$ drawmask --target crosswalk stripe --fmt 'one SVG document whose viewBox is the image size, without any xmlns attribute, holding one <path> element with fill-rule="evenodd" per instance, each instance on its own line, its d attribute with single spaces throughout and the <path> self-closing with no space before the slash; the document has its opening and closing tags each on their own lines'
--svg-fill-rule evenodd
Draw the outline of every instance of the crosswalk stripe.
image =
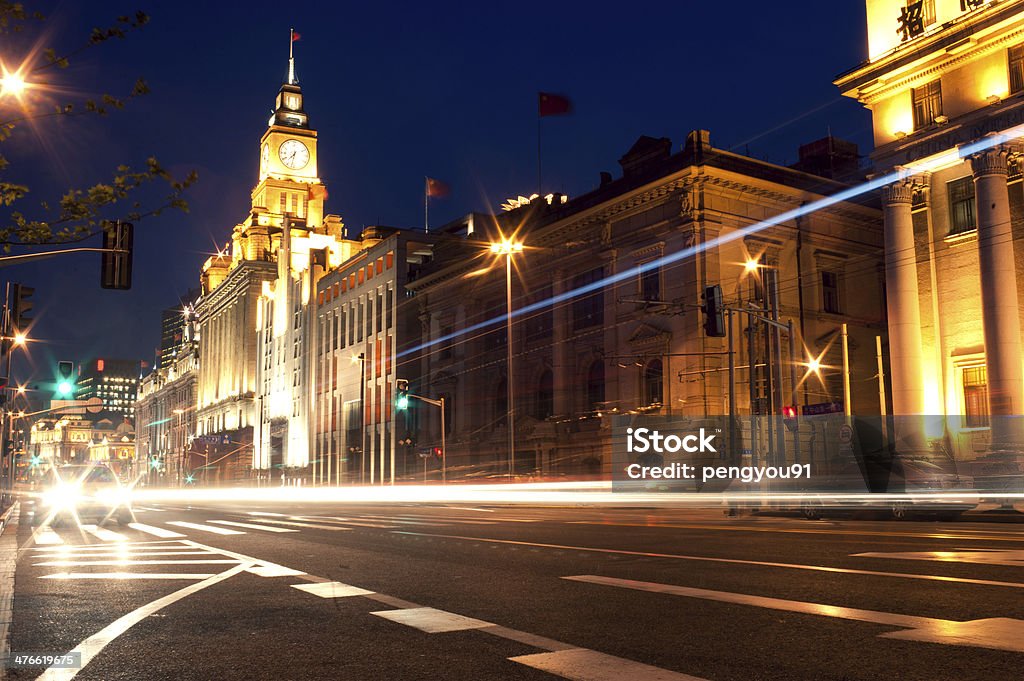
<svg viewBox="0 0 1024 681">
<path fill-rule="evenodd" d="M 247 523 L 219 520 L 207 520 L 210 524 L 226 525 L 243 528 L 260 530 L 270 532 L 280 533 L 295 532 L 300 531 L 295 529 L 285 528 L 271 527 L 263 525 L 259 525 L 254 523 Z"/>
<path fill-rule="evenodd" d="M 231 559 L 205 559 L 173 560 L 138 560 L 130 559 L 98 560 L 59 560 L 34 563 L 33 566 L 68 567 L 74 567 L 96 565 L 171 565 L 194 564 L 238 564 L 239 560 Z"/>
<path fill-rule="evenodd" d="M 363 595 L 373 594 L 374 592 L 350 585 L 334 581 L 327 582 L 290 585 L 294 588 L 317 596 L 323 598 L 340 598 Z"/>
<path fill-rule="evenodd" d="M 647 681 L 705 681 L 699 677 L 684 674 L 587 649 L 576 648 L 567 650 L 524 655 L 508 658 L 509 660 L 574 681 L 618 681 L 622 679 L 643 679 Z"/>
<path fill-rule="evenodd" d="M 332 521 L 339 521 L 340 524 L 362 527 L 376 528 L 381 529 L 392 529 L 399 526 L 397 525 L 353 520 L 346 517 L 333 517 L 311 516 L 295 516 L 294 518 L 300 520 L 311 520 L 331 522 Z"/>
<path fill-rule="evenodd" d="M 127 541 L 127 537 L 119 533 L 91 524 L 82 524 L 81 528 L 96 537 L 104 541 Z"/>
<path fill-rule="evenodd" d="M 429 633 L 437 633 L 485 628 L 494 626 L 492 623 L 428 607 L 411 608 L 371 612 L 371 614 Z"/>
<path fill-rule="evenodd" d="M 222 535 L 237 535 L 246 534 L 243 532 L 214 526 L 188 522 L 184 521 L 168 521 L 168 524 Z"/>
<path fill-rule="evenodd" d="M 133 529 L 159 537 L 164 538 L 177 538 L 184 537 L 185 535 L 162 528 L 140 523 L 134 522 L 127 525 Z"/>
<path fill-rule="evenodd" d="M 294 526 L 337 531 L 346 530 L 351 530 L 352 528 L 334 525 L 326 525 L 276 520 L 261 518 L 257 522 L 264 523 L 270 523 L 278 525 Z"/>
<path fill-rule="evenodd" d="M 286 517 L 287 514 L 267 512 L 251 511 L 245 513 L 248 515 L 258 516 L 281 517 Z"/>
<path fill-rule="evenodd" d="M 53 530 L 49 527 L 42 527 L 33 533 L 33 539 L 37 545 L 61 545 L 65 543 L 61 537 Z"/>
</svg>

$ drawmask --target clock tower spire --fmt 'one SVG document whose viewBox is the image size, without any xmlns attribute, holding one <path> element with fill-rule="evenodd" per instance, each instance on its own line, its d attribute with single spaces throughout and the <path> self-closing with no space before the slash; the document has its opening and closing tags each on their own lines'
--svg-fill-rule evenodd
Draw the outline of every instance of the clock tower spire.
<svg viewBox="0 0 1024 681">
<path fill-rule="evenodd" d="M 304 107 L 303 93 L 295 73 L 294 45 L 301 35 L 291 28 L 290 35 L 288 70 L 286 81 L 281 85 L 268 126 L 260 141 L 260 161 L 259 182 L 252 193 L 253 209 L 261 209 L 282 219 L 286 215 L 304 221 L 309 229 L 318 229 L 323 218 L 323 202 L 326 192 L 318 176 L 317 161 L 317 132 L 311 128 Z"/>
</svg>

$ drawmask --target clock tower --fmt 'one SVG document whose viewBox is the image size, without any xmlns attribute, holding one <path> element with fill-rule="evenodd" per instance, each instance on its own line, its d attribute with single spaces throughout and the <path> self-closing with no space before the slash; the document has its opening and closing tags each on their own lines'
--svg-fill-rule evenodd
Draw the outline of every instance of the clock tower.
<svg viewBox="0 0 1024 681">
<path fill-rule="evenodd" d="M 303 94 L 295 73 L 293 52 L 290 46 L 288 75 L 276 98 L 274 109 L 260 143 L 259 183 L 252 192 L 252 208 L 263 213 L 274 222 L 276 226 L 280 226 L 284 216 L 289 215 L 299 223 L 304 222 L 307 229 L 316 230 L 323 220 L 323 201 L 326 196 L 326 191 L 318 176 L 317 161 L 317 132 L 311 128 L 305 111 Z M 298 35 L 292 33 L 292 45 Z"/>
</svg>

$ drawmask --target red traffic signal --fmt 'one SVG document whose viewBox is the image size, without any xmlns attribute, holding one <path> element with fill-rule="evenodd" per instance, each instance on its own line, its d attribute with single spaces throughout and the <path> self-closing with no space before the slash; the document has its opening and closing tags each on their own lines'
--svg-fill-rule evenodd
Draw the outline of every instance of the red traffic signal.
<svg viewBox="0 0 1024 681">
<path fill-rule="evenodd" d="M 791 431 L 795 433 L 798 427 L 797 416 L 797 407 L 794 405 L 783 405 L 782 412 L 783 419 L 785 426 Z"/>
<path fill-rule="evenodd" d="M 442 458 L 443 456 L 443 451 L 441 447 L 433 447 L 432 449 L 432 453 L 434 457 L 438 458 Z"/>
</svg>

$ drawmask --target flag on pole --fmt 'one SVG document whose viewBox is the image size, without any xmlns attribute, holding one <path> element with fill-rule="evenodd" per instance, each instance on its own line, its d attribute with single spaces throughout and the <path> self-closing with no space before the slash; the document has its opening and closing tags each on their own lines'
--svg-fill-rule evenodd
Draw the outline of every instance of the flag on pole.
<svg viewBox="0 0 1024 681">
<path fill-rule="evenodd" d="M 328 191 L 325 185 L 321 184 L 311 184 L 309 188 L 309 198 L 312 200 L 320 199 L 325 200 L 328 198 Z"/>
<path fill-rule="evenodd" d="M 445 183 L 439 180 L 428 177 L 426 179 L 426 193 L 429 198 L 440 198 L 447 197 L 450 193 L 450 187 Z"/>
<path fill-rule="evenodd" d="M 299 41 L 301 37 L 300 33 L 293 30 L 292 29 L 291 36 L 291 41 L 294 42 Z"/>
<path fill-rule="evenodd" d="M 550 93 L 538 92 L 538 113 L 539 117 L 562 115 L 571 113 L 572 109 L 572 104 L 569 98 L 563 95 Z"/>
</svg>

